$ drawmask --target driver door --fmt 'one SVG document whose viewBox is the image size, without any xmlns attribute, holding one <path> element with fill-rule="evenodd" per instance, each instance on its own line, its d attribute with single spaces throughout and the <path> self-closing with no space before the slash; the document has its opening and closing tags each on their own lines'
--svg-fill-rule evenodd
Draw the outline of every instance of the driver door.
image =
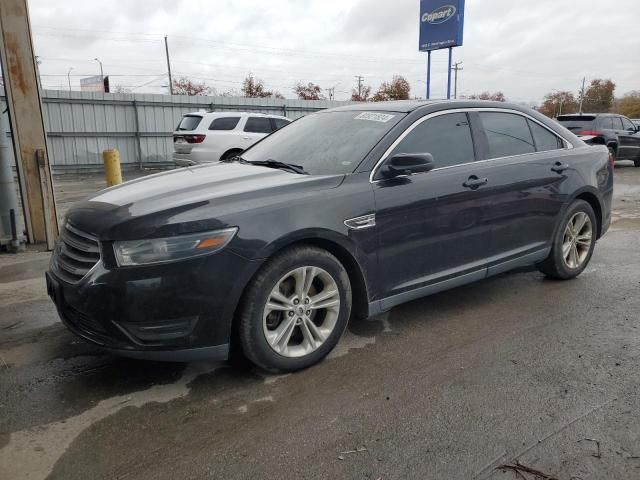
<svg viewBox="0 0 640 480">
<path fill-rule="evenodd" d="M 482 172 L 475 160 L 475 150 L 468 113 L 440 113 L 412 126 L 387 157 L 389 159 L 399 153 L 430 153 L 434 159 L 434 169 L 429 172 L 394 178 L 378 177 L 374 172 L 374 191 L 376 206 L 376 227 L 379 245 L 378 253 L 382 295 L 382 308 L 386 309 L 410 299 L 425 295 L 464 278 L 468 281 L 483 278 L 486 273 L 486 258 L 490 245 L 490 228 L 484 223 L 483 206 L 485 195 L 481 184 Z"/>
</svg>

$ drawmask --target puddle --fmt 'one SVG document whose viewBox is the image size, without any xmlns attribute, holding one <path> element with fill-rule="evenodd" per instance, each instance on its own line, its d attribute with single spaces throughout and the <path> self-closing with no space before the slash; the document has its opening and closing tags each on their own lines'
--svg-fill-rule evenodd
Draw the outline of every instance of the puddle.
<svg viewBox="0 0 640 480">
<path fill-rule="evenodd" d="M 145 390 L 109 398 L 101 401 L 94 407 L 74 417 L 12 433 L 6 446 L 0 450 L 0 478 L 12 479 L 19 478 L 28 480 L 45 478 L 52 470 L 55 464 L 76 437 L 93 424 L 116 413 L 124 407 L 141 407 L 150 402 L 165 403 L 186 396 L 190 391 L 189 384 L 199 376 L 213 372 L 219 364 L 203 363 L 195 363 L 188 366 L 179 380 L 171 384 L 155 385 Z"/>
</svg>

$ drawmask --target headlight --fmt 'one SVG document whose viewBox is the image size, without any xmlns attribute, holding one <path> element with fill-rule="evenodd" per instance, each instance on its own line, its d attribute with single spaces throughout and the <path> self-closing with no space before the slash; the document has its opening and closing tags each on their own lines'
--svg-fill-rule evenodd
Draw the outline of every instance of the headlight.
<svg viewBox="0 0 640 480">
<path fill-rule="evenodd" d="M 176 261 L 209 254 L 216 252 L 224 248 L 231 240 L 237 232 L 238 228 L 229 229 L 163 238 L 156 238 L 143 240 L 123 241 L 114 242 L 115 255 L 119 266 L 128 266 L 152 264 Z"/>
</svg>

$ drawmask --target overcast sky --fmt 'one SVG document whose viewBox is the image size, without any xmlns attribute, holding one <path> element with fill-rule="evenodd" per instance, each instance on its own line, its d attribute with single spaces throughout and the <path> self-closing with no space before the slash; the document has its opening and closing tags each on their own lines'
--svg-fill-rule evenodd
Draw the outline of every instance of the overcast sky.
<svg viewBox="0 0 640 480">
<path fill-rule="evenodd" d="M 111 85 L 120 84 L 136 92 L 166 93 L 166 67 L 163 37 L 168 34 L 173 74 L 204 81 L 219 93 L 239 89 L 243 78 L 251 71 L 269 87 L 293 98 L 292 87 L 297 81 L 312 81 L 326 88 L 336 86 L 336 99 L 348 99 L 358 74 L 375 90 L 381 82 L 399 73 L 410 82 L 413 96 L 425 96 L 426 53 L 418 53 L 419 0 L 124 0 L 29 0 L 36 54 L 41 58 L 40 70 L 45 88 L 67 89 L 67 71 L 72 68 L 72 88 L 79 89 L 79 76 L 100 74 L 96 56 L 103 62 L 105 75 L 111 75 Z M 502 90 L 509 100 L 539 102 L 544 94 L 554 89 L 577 91 L 582 78 L 612 78 L 617 85 L 617 96 L 640 87 L 640 0 L 608 2 L 596 0 L 466 0 L 464 47 L 454 49 L 454 61 L 464 62 L 459 79 L 459 94 Z M 446 95 L 446 50 L 434 53 L 433 97 Z"/>
</svg>

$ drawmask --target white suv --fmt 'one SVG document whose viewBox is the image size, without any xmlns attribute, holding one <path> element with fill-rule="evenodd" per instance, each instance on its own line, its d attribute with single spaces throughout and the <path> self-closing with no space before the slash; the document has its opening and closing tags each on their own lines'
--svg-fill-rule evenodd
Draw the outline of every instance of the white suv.
<svg viewBox="0 0 640 480">
<path fill-rule="evenodd" d="M 237 155 L 262 138 L 274 131 L 292 122 L 287 117 L 244 112 L 195 112 L 184 115 L 173 135 L 174 145 L 173 159 L 177 166 L 187 166 L 227 159 Z"/>
</svg>

